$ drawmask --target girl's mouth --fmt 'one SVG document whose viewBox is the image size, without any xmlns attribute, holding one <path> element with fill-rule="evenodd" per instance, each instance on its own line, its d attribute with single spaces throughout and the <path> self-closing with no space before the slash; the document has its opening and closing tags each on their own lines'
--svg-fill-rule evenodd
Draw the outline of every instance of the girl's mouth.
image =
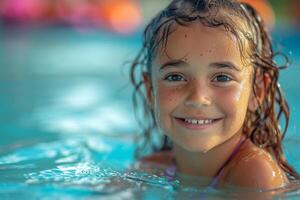
<svg viewBox="0 0 300 200">
<path fill-rule="evenodd" d="M 179 124 L 188 129 L 196 130 L 200 130 L 208 128 L 214 125 L 221 120 L 222 120 L 222 118 L 214 119 L 202 119 L 184 118 L 179 118 L 175 117 L 175 119 Z"/>
</svg>

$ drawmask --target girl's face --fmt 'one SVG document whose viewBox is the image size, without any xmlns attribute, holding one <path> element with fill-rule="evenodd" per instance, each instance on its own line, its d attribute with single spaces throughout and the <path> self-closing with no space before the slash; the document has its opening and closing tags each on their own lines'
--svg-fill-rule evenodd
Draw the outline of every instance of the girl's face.
<svg viewBox="0 0 300 200">
<path fill-rule="evenodd" d="M 236 134 L 241 132 L 249 102 L 251 91 L 251 87 L 252 67 L 243 65 L 238 45 L 236 39 L 226 31 L 220 28 L 211 28 L 204 26 L 199 23 L 193 23 L 189 26 L 177 26 L 175 31 L 169 35 L 166 47 L 157 55 L 153 62 L 152 73 L 151 80 L 145 76 L 146 87 L 149 103 L 153 108 L 157 123 L 164 133 L 172 139 L 174 143 L 189 151 L 196 152 L 205 152 L 221 144 Z"/>
</svg>

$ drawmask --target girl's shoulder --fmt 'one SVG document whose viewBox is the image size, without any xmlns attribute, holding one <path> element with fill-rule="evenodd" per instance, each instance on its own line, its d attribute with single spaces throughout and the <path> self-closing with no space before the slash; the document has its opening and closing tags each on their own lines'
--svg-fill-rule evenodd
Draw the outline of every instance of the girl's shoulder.
<svg viewBox="0 0 300 200">
<path fill-rule="evenodd" d="M 246 187 L 256 188 L 269 189 L 278 188 L 283 186 L 289 182 L 284 172 L 280 167 L 277 162 L 270 153 L 263 149 L 256 146 L 249 140 L 247 140 L 244 145 L 236 156 L 229 168 L 224 179 L 228 183 L 239 186 Z"/>
</svg>

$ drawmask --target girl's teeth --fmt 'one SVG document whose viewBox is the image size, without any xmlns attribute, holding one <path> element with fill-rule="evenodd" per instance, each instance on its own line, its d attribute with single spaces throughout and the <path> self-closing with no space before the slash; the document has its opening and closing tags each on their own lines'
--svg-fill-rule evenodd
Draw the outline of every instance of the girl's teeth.
<svg viewBox="0 0 300 200">
<path fill-rule="evenodd" d="M 208 124 L 212 123 L 213 120 L 203 120 L 189 119 L 185 119 L 185 122 L 192 124 Z"/>
</svg>

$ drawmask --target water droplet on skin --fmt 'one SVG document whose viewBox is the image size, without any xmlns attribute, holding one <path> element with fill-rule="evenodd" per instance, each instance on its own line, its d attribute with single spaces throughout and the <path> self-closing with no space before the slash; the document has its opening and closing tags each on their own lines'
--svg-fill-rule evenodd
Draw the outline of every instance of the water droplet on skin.
<svg viewBox="0 0 300 200">
<path fill-rule="evenodd" d="M 244 86 L 245 83 L 243 81 L 240 86 L 240 89 L 239 90 L 235 95 L 234 99 L 237 101 L 239 101 L 241 96 L 242 91 L 245 89 Z"/>
</svg>

